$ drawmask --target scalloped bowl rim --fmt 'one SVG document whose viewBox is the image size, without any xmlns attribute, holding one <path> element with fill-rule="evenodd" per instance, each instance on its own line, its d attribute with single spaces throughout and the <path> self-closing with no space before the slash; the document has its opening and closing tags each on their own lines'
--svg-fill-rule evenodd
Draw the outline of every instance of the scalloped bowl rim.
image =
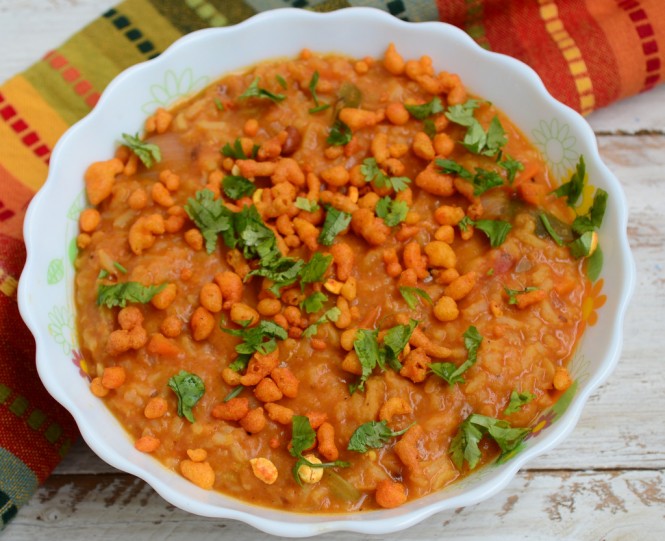
<svg viewBox="0 0 665 541">
<path fill-rule="evenodd" d="M 168 501 L 178 507 L 202 516 L 237 519 L 268 533 L 292 537 L 301 537 L 342 530 L 373 534 L 390 533 L 409 527 L 440 511 L 472 505 L 492 496 L 504 488 L 524 464 L 558 444 L 571 433 L 589 396 L 610 375 L 620 357 L 624 315 L 635 284 L 635 266 L 626 237 L 627 207 L 620 184 L 600 159 L 594 134 L 584 119 L 576 112 L 552 98 L 535 72 L 518 60 L 482 49 L 467 35 L 456 27 L 437 22 L 407 23 L 373 8 L 348 8 L 324 14 L 289 8 L 264 12 L 231 27 L 200 30 L 179 39 L 157 58 L 128 68 L 109 84 L 95 108 L 62 136 L 54 148 L 47 182 L 32 201 L 26 215 L 24 233 L 27 250 L 27 260 L 19 285 L 19 304 L 22 317 L 34 335 L 37 346 L 37 368 L 45 387 L 74 417 L 85 440 L 95 453 L 112 466 L 143 479 Z M 378 46 L 385 47 L 388 41 L 395 41 L 400 51 L 414 49 L 438 59 L 437 53 L 424 44 L 413 44 L 424 36 L 449 42 L 482 66 L 493 64 L 502 68 L 533 95 L 528 97 L 570 124 L 581 141 L 578 145 L 585 157 L 589 174 L 602 179 L 604 188 L 610 192 L 609 213 L 613 214 L 613 236 L 620 267 L 611 270 L 619 273 L 619 291 L 611 291 L 616 304 L 603 336 L 610 336 L 602 362 L 573 399 L 568 409 L 546 434 L 508 462 L 495 469 L 476 486 L 447 497 L 444 490 L 407 504 L 398 509 L 344 514 L 304 514 L 278 511 L 245 503 L 219 494 L 210 497 L 160 465 L 156 468 L 132 452 L 133 448 L 121 442 L 126 455 L 116 448 L 118 443 L 105 440 L 106 436 L 93 409 L 85 410 L 75 404 L 73 394 L 56 380 L 53 363 L 49 362 L 55 348 L 33 295 L 44 290 L 44 282 L 38 278 L 36 255 L 44 246 L 42 222 L 39 212 L 62 183 L 60 164 L 67 162 L 71 144 L 84 133 L 92 131 L 125 86 L 141 78 L 142 73 L 167 67 L 178 54 L 200 47 L 213 40 L 229 40 L 257 30 L 271 31 L 269 27 L 299 24 L 299 29 L 311 32 L 320 26 L 369 24 L 371 32 L 383 33 L 385 40 Z M 288 37 L 300 48 L 304 46 L 323 51 L 299 39 Z M 105 156 L 85 158 L 85 164 Z M 487 98 L 490 93 L 484 89 L 477 93 Z M 498 106 L 506 112 L 507 107 L 498 100 Z M 221 72 L 213 75 L 213 80 L 225 74 Z M 265 59 L 282 55 L 268 54 Z"/>
</svg>

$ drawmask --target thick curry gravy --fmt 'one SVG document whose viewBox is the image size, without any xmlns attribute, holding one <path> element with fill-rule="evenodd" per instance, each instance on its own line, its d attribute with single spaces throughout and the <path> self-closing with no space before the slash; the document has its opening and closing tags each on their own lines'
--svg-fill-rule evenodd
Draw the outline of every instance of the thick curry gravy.
<svg viewBox="0 0 665 541">
<path fill-rule="evenodd" d="M 506 117 L 485 101 L 469 111 L 486 133 L 496 116 L 505 134 L 499 152 L 474 153 L 461 144 L 469 128 L 445 115 L 470 99 L 456 75 L 434 72 L 427 57 L 405 63 L 391 46 L 384 59 L 353 60 L 304 52 L 296 59 L 265 62 L 243 73 L 228 75 L 187 102 L 147 119 L 145 143 L 158 146 L 162 158 L 147 168 L 125 145 L 113 160 L 92 165 L 86 176 L 89 197 L 96 209 L 82 214 L 75 294 L 82 351 L 91 369 L 91 391 L 103 399 L 141 449 L 193 482 L 255 504 L 301 512 L 338 512 L 396 506 L 444 487 L 470 471 L 468 460 L 456 465 L 451 442 L 470 413 L 507 421 L 510 427 L 525 427 L 571 383 L 565 367 L 576 343 L 587 286 L 581 262 L 543 233 L 538 218 L 542 210 L 568 224 L 575 215 L 554 195 L 542 157 Z M 203 190 L 234 214 L 256 209 L 279 255 L 308 262 L 314 253 L 332 256 L 324 274 L 271 291 L 274 281 L 247 273 L 271 265 L 241 242 L 230 250 L 223 232 L 202 237 L 192 201 Z M 243 332 L 256 327 L 259 319 L 283 328 L 275 350 L 253 355 L 245 367 L 235 347 L 244 340 L 221 329 Z M 399 326 L 405 333 L 411 319 L 419 322 L 393 360 L 363 370 L 365 339 L 385 352 L 385 333 Z M 98 305 L 99 288 L 127 282 L 160 287 L 152 298 L 129 297 L 124 308 Z M 206 389 L 187 418 L 169 381 L 182 371 L 199 376 Z M 392 433 L 364 452 L 347 450 L 353 434 L 364 423 L 385 421 Z M 475 195 L 473 181 L 460 172 L 444 172 L 436 160 L 450 160 L 473 174 L 479 168 L 498 174 L 502 184 Z M 473 327 L 482 338 L 470 367 L 451 384 L 431 370 L 434 363 L 461 366 L 472 354 L 464 336 Z M 318 435 L 311 450 L 303 450 L 292 440 L 295 420 L 303 417 Z M 221 181 L 242 176 L 259 189 L 236 199 L 227 196 Z M 331 207 L 351 223 L 332 236 L 332 246 L 320 242 Z M 473 224 L 484 220 L 508 222 L 511 230 L 492 247 L 489 236 Z M 489 433 L 479 442 L 480 464 L 495 458 L 501 450 Z M 294 471 L 296 451 L 334 466 Z M 431 104 L 435 96 L 441 101 L 431 111 L 409 112 L 403 105 Z M 523 404 L 506 414 L 513 392 L 523 393 Z M 514 179 L 499 161 L 515 160 Z"/>
</svg>

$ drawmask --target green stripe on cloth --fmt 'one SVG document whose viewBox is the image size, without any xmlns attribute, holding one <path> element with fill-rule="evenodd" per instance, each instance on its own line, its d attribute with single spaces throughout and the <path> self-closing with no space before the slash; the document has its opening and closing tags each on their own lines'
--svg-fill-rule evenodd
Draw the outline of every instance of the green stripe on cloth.
<svg viewBox="0 0 665 541">
<path fill-rule="evenodd" d="M 150 0 L 155 9 L 173 25 L 180 33 L 184 34 L 208 27 L 208 24 L 193 10 L 187 6 L 186 0 Z"/>
<path fill-rule="evenodd" d="M 257 11 L 249 5 L 249 3 L 242 0 L 207 0 L 207 2 L 213 6 L 227 18 L 229 26 L 230 25 L 238 23 L 248 18 L 257 13 Z"/>
<path fill-rule="evenodd" d="M 142 33 L 142 37 L 134 41 L 136 49 L 143 54 L 142 60 L 146 60 L 163 51 L 182 35 L 173 25 L 170 21 L 156 10 L 149 0 L 141 0 L 133 1 L 129 0 L 118 5 L 115 9 L 129 19 L 130 25 L 126 30 L 126 38 L 131 29 L 135 29 Z M 149 51 L 145 45 L 148 40 L 153 46 L 155 50 Z"/>
</svg>

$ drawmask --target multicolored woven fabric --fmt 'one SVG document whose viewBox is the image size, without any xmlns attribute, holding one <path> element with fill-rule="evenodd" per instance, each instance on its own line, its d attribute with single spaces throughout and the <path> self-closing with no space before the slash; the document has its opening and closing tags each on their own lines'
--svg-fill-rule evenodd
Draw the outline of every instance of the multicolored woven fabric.
<svg viewBox="0 0 665 541">
<path fill-rule="evenodd" d="M 122 70 L 138 62 L 153 58 L 183 34 L 206 27 L 232 25 L 268 8 L 295 7 L 324 11 L 359 5 L 377 7 L 409 21 L 442 20 L 462 28 L 483 47 L 519 58 L 534 68 L 554 96 L 584 114 L 623 98 L 649 89 L 662 81 L 665 61 L 665 3 L 661 0 L 212 0 L 128 0 L 110 10 L 25 71 L 0 85 L 0 528 L 11 519 L 62 458 L 76 436 L 76 428 L 70 416 L 49 397 L 39 382 L 34 365 L 34 342 L 20 320 L 16 302 L 16 288 L 25 256 L 21 232 L 24 212 L 32 196 L 46 179 L 51 151 L 64 130 L 91 110 L 106 85 Z M 75 324 L 67 316 L 54 314 L 49 331 L 66 351 Z"/>
</svg>

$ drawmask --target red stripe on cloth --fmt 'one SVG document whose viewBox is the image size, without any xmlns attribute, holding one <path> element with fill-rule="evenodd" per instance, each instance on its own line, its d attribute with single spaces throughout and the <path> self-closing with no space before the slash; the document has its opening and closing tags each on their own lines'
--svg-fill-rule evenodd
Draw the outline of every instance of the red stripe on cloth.
<svg viewBox="0 0 665 541">
<path fill-rule="evenodd" d="M 41 140 L 38 134 L 32 131 L 20 139 L 24 145 L 30 148 L 42 141 Z M 0 117 L 7 122 L 18 114 L 17 110 L 10 104 L 8 104 L 0 110 Z M 44 159 L 45 162 L 48 163 L 48 157 L 50 154 L 51 150 L 45 143 L 32 150 L 37 156 Z M 29 124 L 23 119 L 19 118 L 10 125 L 13 127 L 19 122 L 22 129 L 18 130 L 14 129 L 21 132 L 29 128 Z M 0 93 L 0 103 L 6 101 L 6 97 Z"/>
<path fill-rule="evenodd" d="M 638 36 L 642 42 L 642 47 L 645 57 L 645 69 L 647 73 L 643 83 L 642 91 L 649 90 L 659 82 L 661 78 L 660 67 L 660 58 L 652 58 L 659 53 L 658 45 L 656 39 L 651 39 L 654 35 L 654 31 L 653 27 L 649 21 L 649 16 L 637 0 L 625 1 L 627 0 L 617 0 L 618 6 L 626 11 L 629 18 L 635 25 L 635 29 Z M 646 23 L 640 23 L 646 20 Z"/>
<path fill-rule="evenodd" d="M 82 77 L 81 71 L 69 62 L 67 58 L 58 51 L 51 51 L 41 59 L 57 71 L 61 71 L 61 75 L 64 81 L 72 86 L 76 94 L 80 96 L 87 105 L 92 108 L 97 102 L 101 94 L 95 90 L 91 82 Z"/>
</svg>

